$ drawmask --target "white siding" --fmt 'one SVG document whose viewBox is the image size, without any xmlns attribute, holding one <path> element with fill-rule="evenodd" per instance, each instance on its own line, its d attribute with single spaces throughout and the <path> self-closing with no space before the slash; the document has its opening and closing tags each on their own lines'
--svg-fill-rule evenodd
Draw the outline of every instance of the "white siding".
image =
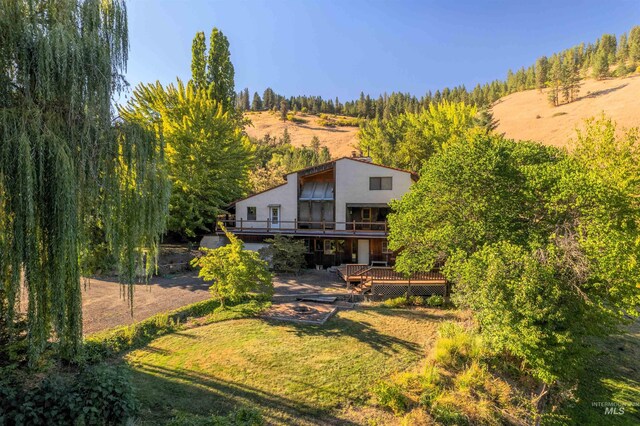
<svg viewBox="0 0 640 426">
<path fill-rule="evenodd" d="M 346 205 L 353 203 L 388 203 L 393 199 L 398 199 L 408 192 L 412 182 L 410 173 L 392 169 L 361 161 L 346 158 L 336 161 L 336 178 L 335 201 L 336 210 L 335 221 L 340 223 L 336 224 L 336 229 L 345 229 L 346 213 Z M 392 190 L 369 190 L 369 177 L 392 177 Z"/>
<path fill-rule="evenodd" d="M 236 226 L 240 227 L 240 221 L 242 218 L 243 227 L 266 228 L 269 217 L 269 206 L 276 205 L 280 205 L 280 219 L 282 222 L 280 228 L 294 228 L 294 222 L 297 218 L 297 173 L 288 174 L 286 184 L 255 195 L 236 203 Z M 256 221 L 247 221 L 247 207 L 256 207 Z"/>
</svg>

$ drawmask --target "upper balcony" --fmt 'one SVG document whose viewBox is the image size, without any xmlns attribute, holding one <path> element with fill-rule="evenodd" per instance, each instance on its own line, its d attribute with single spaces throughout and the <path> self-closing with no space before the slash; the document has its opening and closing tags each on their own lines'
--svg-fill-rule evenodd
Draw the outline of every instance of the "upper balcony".
<svg viewBox="0 0 640 426">
<path fill-rule="evenodd" d="M 378 238 L 386 238 L 388 234 L 388 226 L 386 221 L 373 222 L 369 221 L 362 222 L 354 221 L 346 222 L 324 221 L 317 222 L 313 221 L 291 221 L 255 220 L 232 219 L 219 221 L 231 232 L 238 235 L 251 235 L 260 236 L 277 234 L 316 237 L 355 237 Z M 221 233 L 222 231 L 216 227 L 216 233 Z"/>
</svg>

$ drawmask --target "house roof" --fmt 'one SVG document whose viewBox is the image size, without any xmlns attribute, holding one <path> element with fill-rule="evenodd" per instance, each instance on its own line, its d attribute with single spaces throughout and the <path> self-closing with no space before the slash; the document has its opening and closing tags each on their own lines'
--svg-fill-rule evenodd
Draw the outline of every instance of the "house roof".
<svg viewBox="0 0 640 426">
<path fill-rule="evenodd" d="M 303 172 L 331 164 L 334 164 L 338 161 L 346 159 L 362 163 L 407 173 L 411 175 L 412 180 L 417 181 L 418 177 L 417 173 L 407 170 L 384 165 L 378 164 L 363 160 L 362 157 L 354 157 L 344 156 L 339 158 L 323 163 L 301 169 L 285 174 L 284 176 L 285 180 L 287 176 L 295 173 L 299 173 Z M 251 194 L 245 197 L 241 198 L 229 203 L 229 206 L 235 205 L 236 203 L 247 199 L 252 197 L 272 190 L 287 184 L 287 182 L 283 183 L 259 192 Z"/>
<path fill-rule="evenodd" d="M 330 164 L 345 159 L 356 161 L 367 164 L 375 166 L 389 169 L 411 174 L 413 180 L 416 181 L 418 177 L 417 173 L 407 170 L 379 164 L 364 160 L 363 157 L 356 157 L 344 156 L 339 158 L 323 163 L 298 170 L 287 173 L 285 176 L 287 176 L 291 174 L 298 173 L 310 170 Z"/>
</svg>

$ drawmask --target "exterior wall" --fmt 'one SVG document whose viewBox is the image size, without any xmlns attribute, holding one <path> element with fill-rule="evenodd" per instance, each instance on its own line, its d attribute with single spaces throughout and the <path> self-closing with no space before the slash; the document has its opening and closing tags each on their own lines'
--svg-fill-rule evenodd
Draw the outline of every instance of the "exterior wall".
<svg viewBox="0 0 640 426">
<path fill-rule="evenodd" d="M 243 227 L 248 228 L 266 228 L 269 217 L 269 206 L 276 205 L 280 205 L 280 219 L 283 223 L 279 224 L 281 229 L 294 228 L 294 222 L 297 218 L 298 191 L 297 184 L 297 173 L 288 174 L 286 184 L 255 195 L 236 203 L 236 226 L 240 227 L 240 219 L 242 219 Z M 247 207 L 256 207 L 256 221 L 247 221 Z"/>
<path fill-rule="evenodd" d="M 346 158 L 336 161 L 335 208 L 335 222 L 345 222 L 347 214 L 346 204 L 351 203 L 383 203 L 387 204 L 393 199 L 398 199 L 408 192 L 412 182 L 410 173 L 378 166 L 361 161 Z M 392 177 L 392 190 L 369 190 L 369 177 Z M 336 229 L 345 230 L 345 223 L 337 223 Z"/>
</svg>

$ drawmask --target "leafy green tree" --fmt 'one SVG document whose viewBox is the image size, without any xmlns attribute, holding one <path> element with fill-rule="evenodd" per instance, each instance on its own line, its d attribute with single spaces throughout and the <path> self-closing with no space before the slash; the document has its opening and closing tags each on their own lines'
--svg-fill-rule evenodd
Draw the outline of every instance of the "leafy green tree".
<svg viewBox="0 0 640 426">
<path fill-rule="evenodd" d="M 639 163 L 638 132 L 634 129 L 620 138 L 609 120 L 590 122 L 578 136 L 575 149 L 569 154 L 557 149 L 532 143 L 510 141 L 494 135 L 477 134 L 465 140 L 458 141 L 433 156 L 422 170 L 420 181 L 400 201 L 393 204 L 394 213 L 389 216 L 391 250 L 401 250 L 396 267 L 403 272 L 427 271 L 444 263 L 446 277 L 455 284 L 455 302 L 473 311 L 484 336 L 497 347 L 521 358 L 526 368 L 547 385 L 573 378 L 590 337 L 615 332 L 618 325 L 638 315 L 640 259 L 637 243 L 640 233 L 640 204 L 637 200 Z"/>
<path fill-rule="evenodd" d="M 268 263 L 261 259 L 258 252 L 244 249 L 244 243 L 225 229 L 220 222 L 218 225 L 224 232 L 230 243 L 215 249 L 204 249 L 204 255 L 192 261 L 193 265 L 200 268 L 199 277 L 211 282 L 210 291 L 214 299 L 218 300 L 224 309 L 227 302 L 238 302 L 252 292 L 268 296 L 273 294 L 272 276 L 268 269 Z"/>
<path fill-rule="evenodd" d="M 363 152 L 368 152 L 376 162 L 391 166 L 405 168 L 416 171 L 436 152 L 444 148 L 449 144 L 463 137 L 476 126 L 477 108 L 461 103 L 444 102 L 440 103 L 433 103 L 426 109 L 416 114 L 411 113 L 403 114 L 385 121 L 374 120 L 365 124 L 359 132 L 360 148 Z"/>
<path fill-rule="evenodd" d="M 191 66 L 192 76 L 191 78 L 196 89 L 201 89 L 209 87 L 206 77 L 207 58 L 206 49 L 206 42 L 204 32 L 198 32 L 194 38 L 192 44 L 192 61 Z"/>
<path fill-rule="evenodd" d="M 304 241 L 299 239 L 295 239 L 291 237 L 278 234 L 272 238 L 264 240 L 270 245 L 259 250 L 261 256 L 268 262 L 272 270 L 279 272 L 283 272 L 296 273 L 305 267 L 305 259 L 304 255 L 306 251 Z"/>
<path fill-rule="evenodd" d="M 249 164 L 249 142 L 243 135 L 237 123 L 216 99 L 211 98 L 211 92 L 203 89 L 197 91 L 190 82 L 186 87 L 179 79 L 176 86 L 172 84 L 165 88 L 159 83 L 148 85 L 140 85 L 134 90 L 131 101 L 119 112 L 124 118 L 146 123 L 150 126 L 158 126 L 167 143 L 166 156 L 172 188 L 168 224 L 169 230 L 192 238 L 198 232 L 207 231 L 224 205 L 242 195 Z"/>
<path fill-rule="evenodd" d="M 99 225 L 108 252 L 116 259 L 122 282 L 133 283 L 141 269 L 151 274 L 160 237 L 164 229 L 169 190 L 164 159 L 164 144 L 160 134 L 143 128 L 134 120 L 113 121 L 112 101 L 123 86 L 128 50 L 127 14 L 122 1 L 97 1 L 70 0 L 57 2 L 35 1 L 1 1 L 0 6 L 0 345 L 0 359 L 16 359 L 5 339 L 27 339 L 29 363 L 36 363 L 47 346 L 53 341 L 63 358 L 78 359 L 82 348 L 81 259 L 92 249 L 92 229 Z M 27 303 L 24 317 L 18 314 L 21 293 Z M 20 325 L 26 318 L 26 336 Z"/>
</svg>

